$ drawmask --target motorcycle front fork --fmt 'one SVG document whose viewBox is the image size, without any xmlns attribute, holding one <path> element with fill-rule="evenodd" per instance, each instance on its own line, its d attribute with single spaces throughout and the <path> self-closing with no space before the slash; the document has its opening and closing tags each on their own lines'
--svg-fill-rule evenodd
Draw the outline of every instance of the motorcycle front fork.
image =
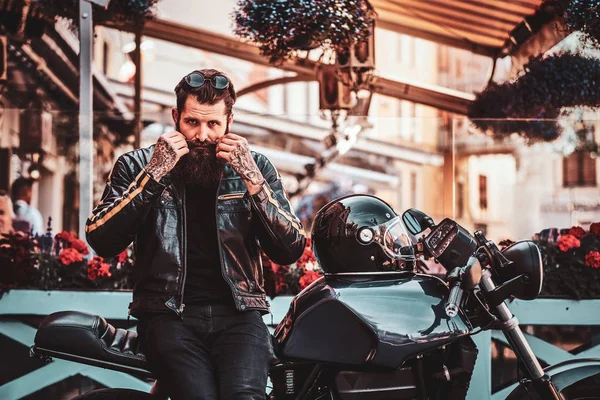
<svg viewBox="0 0 600 400">
<path fill-rule="evenodd" d="M 503 301 L 501 304 L 496 307 L 495 314 L 501 324 L 502 330 L 508 342 L 515 353 L 518 360 L 522 362 L 533 386 L 542 399 L 555 400 L 562 400 L 562 398 L 553 384 L 549 376 L 545 374 L 542 368 L 522 332 L 517 319 L 511 312 Z M 488 270 L 484 270 L 482 274 L 482 279 L 479 285 L 487 292 L 491 292 L 496 286 L 492 279 L 491 274 Z"/>
</svg>

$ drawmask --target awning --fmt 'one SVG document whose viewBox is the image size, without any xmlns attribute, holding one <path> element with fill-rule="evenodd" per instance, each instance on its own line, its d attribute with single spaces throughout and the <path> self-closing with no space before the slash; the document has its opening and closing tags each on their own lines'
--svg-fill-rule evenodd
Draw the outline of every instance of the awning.
<svg viewBox="0 0 600 400">
<path fill-rule="evenodd" d="M 261 56 L 257 46 L 234 38 L 194 27 L 160 19 L 148 21 L 144 26 L 142 35 L 174 43 L 263 65 L 272 66 L 266 57 Z M 462 115 L 466 115 L 469 105 L 474 99 L 474 95 L 444 88 L 440 86 L 409 81 L 404 79 L 392 80 L 378 76 L 373 85 L 374 92 L 421 104 Z M 317 63 L 308 59 L 295 58 L 275 67 L 288 71 L 294 72 L 311 80 L 315 80 L 315 68 Z M 106 23 L 108 27 L 126 31 L 133 31 L 133 27 L 110 23 Z"/>
<path fill-rule="evenodd" d="M 370 0 L 378 14 L 378 26 L 386 29 L 467 50 L 472 52 L 492 57 L 510 54 L 544 26 L 556 18 L 552 7 L 549 2 L 542 6 L 543 0 L 512 0 L 508 1 L 488 0 Z"/>
</svg>

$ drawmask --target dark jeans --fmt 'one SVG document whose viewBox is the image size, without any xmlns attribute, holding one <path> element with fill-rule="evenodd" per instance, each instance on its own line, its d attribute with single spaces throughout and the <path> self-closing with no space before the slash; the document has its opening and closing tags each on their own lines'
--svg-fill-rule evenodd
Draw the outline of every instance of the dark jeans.
<svg viewBox="0 0 600 400">
<path fill-rule="evenodd" d="M 187 306 L 181 318 L 173 314 L 141 317 L 138 326 L 138 331 L 142 346 L 153 372 L 172 400 L 189 399 L 222 399 L 231 400 L 240 399 L 265 400 L 265 396 L 269 365 L 273 357 L 270 334 L 258 311 L 240 312 L 231 306 L 219 305 L 217 306 Z"/>
</svg>

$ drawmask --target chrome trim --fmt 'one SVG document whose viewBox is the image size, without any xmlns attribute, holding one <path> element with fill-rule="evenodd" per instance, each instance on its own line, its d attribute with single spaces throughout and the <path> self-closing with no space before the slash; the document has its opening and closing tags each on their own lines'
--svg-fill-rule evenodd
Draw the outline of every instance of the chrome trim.
<svg viewBox="0 0 600 400">
<path fill-rule="evenodd" d="M 447 381 L 450 382 L 451 380 L 451 379 L 448 369 L 446 365 L 443 365 L 444 374 Z"/>
<path fill-rule="evenodd" d="M 352 272 L 330 273 L 326 273 L 323 275 L 327 276 L 331 276 L 333 277 L 338 276 L 342 276 L 365 275 L 381 275 L 404 274 L 414 274 L 414 270 L 408 270 L 406 271 L 393 271 L 363 272 Z"/>
<path fill-rule="evenodd" d="M 339 393 L 363 393 L 382 392 L 386 392 L 398 390 L 407 390 L 416 389 L 416 386 L 399 386 L 397 387 L 378 388 L 376 389 L 357 389 L 339 390 L 338 389 Z"/>
</svg>

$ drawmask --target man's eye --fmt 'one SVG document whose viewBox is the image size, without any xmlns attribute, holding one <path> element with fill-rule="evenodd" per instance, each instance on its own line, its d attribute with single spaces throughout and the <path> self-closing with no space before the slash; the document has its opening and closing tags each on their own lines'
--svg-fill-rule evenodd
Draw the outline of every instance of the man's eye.
<svg viewBox="0 0 600 400">
<path fill-rule="evenodd" d="M 199 122 L 196 120 L 192 120 L 194 119 L 186 121 L 189 123 L 187 124 L 194 125 L 195 125 Z"/>
<path fill-rule="evenodd" d="M 209 124 L 209 126 L 213 127 L 219 124 L 216 123 L 218 122 L 213 121 L 211 121 L 207 124 Z"/>
</svg>

